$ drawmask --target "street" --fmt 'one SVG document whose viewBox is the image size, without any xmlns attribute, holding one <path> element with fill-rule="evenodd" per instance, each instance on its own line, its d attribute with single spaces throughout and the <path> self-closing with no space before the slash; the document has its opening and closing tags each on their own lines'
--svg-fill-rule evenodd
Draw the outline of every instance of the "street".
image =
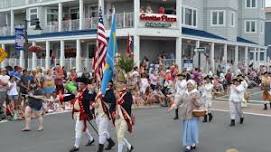
<svg viewBox="0 0 271 152">
<path fill-rule="evenodd" d="M 245 121 L 243 126 L 237 124 L 237 127 L 229 127 L 229 116 L 228 112 L 214 112 L 215 117 L 213 123 L 201 124 L 200 127 L 200 142 L 197 152 L 223 152 L 229 149 L 234 148 L 241 152 L 270 152 L 271 147 L 270 142 L 270 135 L 271 117 L 250 115 L 245 115 Z M 45 130 L 42 132 L 38 132 L 34 130 L 36 126 L 36 121 L 33 121 L 33 131 L 29 132 L 21 132 L 20 130 L 23 126 L 21 121 L 1 123 L 0 126 L 0 142 L 1 152 L 66 152 L 73 146 L 73 122 L 71 119 L 71 113 L 63 113 L 54 115 L 46 116 L 45 121 Z M 154 107 L 148 109 L 146 108 L 134 110 L 136 115 L 136 126 L 134 134 L 133 136 L 128 135 L 128 138 L 134 146 L 136 152 L 181 152 L 182 148 L 180 136 L 180 121 L 174 121 L 172 113 L 167 113 L 165 108 Z M 95 146 L 87 147 L 84 146 L 86 139 L 82 140 L 81 152 L 94 152 L 97 148 L 97 137 L 95 134 Z M 116 151 L 116 145 L 112 151 Z M 271 109 L 267 113 L 271 114 Z M 114 140 L 116 136 L 113 134 Z"/>
</svg>

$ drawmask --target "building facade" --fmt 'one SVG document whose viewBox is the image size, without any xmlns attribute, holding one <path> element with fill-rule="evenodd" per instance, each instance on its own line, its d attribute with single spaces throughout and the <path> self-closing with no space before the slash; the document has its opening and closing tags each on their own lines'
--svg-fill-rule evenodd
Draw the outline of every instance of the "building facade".
<svg viewBox="0 0 271 152">
<path fill-rule="evenodd" d="M 266 7 L 268 8 L 265 8 L 266 17 L 265 26 L 265 31 L 267 34 L 265 34 L 265 44 L 268 48 L 267 53 L 267 58 L 268 62 L 270 62 L 271 54 L 271 34 L 269 34 L 267 33 L 271 33 L 271 7 Z"/>
<path fill-rule="evenodd" d="M 96 43 L 96 28 L 98 20 L 98 7 L 100 4 L 104 14 L 105 26 L 107 30 L 106 33 L 109 34 L 113 6 L 116 10 L 117 26 L 118 50 L 120 53 L 125 52 L 127 43 L 127 34 L 131 35 L 133 39 L 134 58 L 137 64 L 145 57 L 149 58 L 150 62 L 155 62 L 158 56 L 162 54 L 166 56 L 166 62 L 170 63 L 175 62 L 182 68 L 186 68 L 190 66 L 197 66 L 206 71 L 216 71 L 218 63 L 225 65 L 230 64 L 235 67 L 242 65 L 247 69 L 248 66 L 252 61 L 256 67 L 262 64 L 266 64 L 266 49 L 264 41 L 265 25 L 264 0 L 162 0 L 81 0 L 0 0 L 0 44 L 9 54 L 9 58 L 4 61 L 0 66 L 13 65 L 19 65 L 24 66 L 26 56 L 32 60 L 28 60 L 28 67 L 33 68 L 40 66 L 47 68 L 57 63 L 68 68 L 76 67 L 77 71 L 81 71 L 85 67 L 89 69 L 94 52 Z M 27 53 L 24 51 L 16 51 L 14 45 L 14 31 L 15 27 L 23 27 L 25 20 L 30 21 L 37 18 L 39 19 L 42 30 L 35 31 L 33 22 L 28 22 L 28 36 L 30 44 L 42 46 L 45 50 L 38 53 Z M 198 48 L 203 48 L 204 53 L 197 53 Z"/>
</svg>

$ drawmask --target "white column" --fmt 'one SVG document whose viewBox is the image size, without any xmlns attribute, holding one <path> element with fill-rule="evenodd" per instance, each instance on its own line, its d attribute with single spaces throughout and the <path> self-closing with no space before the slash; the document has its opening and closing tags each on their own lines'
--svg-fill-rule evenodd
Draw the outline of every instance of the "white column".
<svg viewBox="0 0 271 152">
<path fill-rule="evenodd" d="M 238 68 L 238 61 L 239 55 L 238 57 L 239 53 L 239 50 L 238 52 L 239 47 L 237 46 L 235 46 L 235 50 L 234 63 L 235 70 L 239 69 Z"/>
<path fill-rule="evenodd" d="M 200 65 L 199 60 L 199 58 L 201 58 L 200 54 L 202 54 L 200 52 L 196 52 L 196 55 L 195 55 L 193 63 L 195 63 L 195 65 L 201 69 L 202 68 L 198 66 L 201 66 L 202 66 L 202 64 Z M 200 41 L 197 40 L 196 43 L 196 48 L 199 48 L 200 46 Z"/>
<path fill-rule="evenodd" d="M 215 43 L 212 42 L 211 44 L 210 57 L 210 66 L 213 73 L 215 73 L 215 64 L 214 55 L 214 51 Z"/>
<path fill-rule="evenodd" d="M 134 28 L 138 28 L 139 19 L 140 7 L 140 0 L 134 0 Z"/>
<path fill-rule="evenodd" d="M 267 49 L 264 49 L 264 65 L 267 66 L 268 66 L 267 63 Z"/>
<path fill-rule="evenodd" d="M 105 7 L 104 0 L 99 0 L 98 3 L 99 7 L 100 5 L 102 10 L 102 14 L 104 17 Z M 108 7 L 107 9 L 109 10 Z M 109 3 L 108 1 L 107 3 Z"/>
<path fill-rule="evenodd" d="M 81 30 L 85 27 L 83 27 L 84 23 L 84 9 L 83 0 L 79 0 L 79 30 Z"/>
<path fill-rule="evenodd" d="M 65 51 L 64 48 L 65 50 L 65 45 L 64 40 L 61 40 L 60 43 L 60 66 L 64 66 L 65 64 Z"/>
<path fill-rule="evenodd" d="M 140 37 L 138 35 L 134 35 L 134 48 L 133 49 L 134 53 L 134 57 L 135 65 L 139 67 L 140 61 Z"/>
<path fill-rule="evenodd" d="M 249 58 L 248 53 L 249 51 L 247 45 L 245 48 L 245 71 L 247 74 L 248 70 L 249 62 L 248 64 Z"/>
<path fill-rule="evenodd" d="M 254 48 L 253 57 L 253 65 L 256 66 L 257 59 L 256 56 L 257 50 L 258 49 Z"/>
<path fill-rule="evenodd" d="M 182 16 L 182 0 L 176 0 L 176 11 L 177 21 L 177 25 L 178 29 L 181 29 L 181 26 L 182 22 L 181 24 Z"/>
<path fill-rule="evenodd" d="M 25 62 L 24 53 L 25 53 L 24 50 L 20 50 L 19 63 L 20 67 L 27 67 L 25 66 Z"/>
<path fill-rule="evenodd" d="M 63 11 L 62 7 L 62 3 L 58 3 L 58 31 L 61 32 L 62 30 L 62 11 Z"/>
<path fill-rule="evenodd" d="M 35 52 L 32 52 L 32 69 L 35 69 L 37 66 L 37 56 Z M 32 45 L 34 46 L 37 44 L 34 42 L 32 42 Z"/>
<path fill-rule="evenodd" d="M 82 71 L 81 66 L 81 62 L 82 64 L 81 59 L 81 43 L 79 39 L 77 39 L 76 42 L 76 70 L 77 72 L 81 72 Z"/>
<path fill-rule="evenodd" d="M 227 72 L 228 69 L 227 68 L 227 62 L 228 64 L 227 60 L 228 62 L 227 55 L 228 57 L 227 53 L 228 45 L 226 44 L 224 44 L 223 58 L 223 61 L 226 67 L 225 69 L 226 71 L 223 72 Z"/>
<path fill-rule="evenodd" d="M 258 55 L 257 58 L 257 66 L 259 67 L 261 62 L 260 57 L 261 49 L 259 47 L 257 50 Z"/>
<path fill-rule="evenodd" d="M 176 40 L 176 63 L 178 66 L 181 71 L 183 67 L 182 64 L 182 38 L 181 37 L 177 37 Z"/>
<path fill-rule="evenodd" d="M 10 23 L 11 31 L 11 35 L 15 34 L 14 33 L 15 28 L 14 25 L 14 10 L 11 10 L 10 12 L 11 18 Z"/>
<path fill-rule="evenodd" d="M 50 42 L 48 41 L 46 41 L 46 49 L 45 62 L 45 68 L 46 70 L 50 68 Z"/>
</svg>

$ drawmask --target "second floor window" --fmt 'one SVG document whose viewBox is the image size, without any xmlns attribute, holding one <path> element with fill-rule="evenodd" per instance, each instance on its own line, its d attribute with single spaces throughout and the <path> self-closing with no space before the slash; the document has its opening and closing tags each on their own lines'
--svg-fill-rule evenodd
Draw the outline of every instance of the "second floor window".
<svg viewBox="0 0 271 152">
<path fill-rule="evenodd" d="M 182 11 L 183 14 L 182 21 L 184 25 L 196 27 L 197 25 L 197 10 L 192 8 L 184 8 L 182 9 L 183 13 Z"/>
<path fill-rule="evenodd" d="M 256 8 L 256 0 L 246 0 L 246 7 L 249 8 Z"/>
<path fill-rule="evenodd" d="M 250 33 L 256 33 L 256 21 L 245 21 L 245 32 Z"/>
<path fill-rule="evenodd" d="M 214 26 L 224 26 L 225 24 L 225 18 L 224 14 L 225 16 L 225 11 L 221 10 L 217 11 L 211 11 L 211 25 Z"/>
<path fill-rule="evenodd" d="M 31 22 L 30 21 L 30 26 L 34 26 L 36 22 L 36 20 L 38 17 L 38 9 L 36 8 L 33 8 L 29 9 L 29 18 Z"/>
<path fill-rule="evenodd" d="M 48 8 L 47 11 L 47 24 L 51 24 L 49 23 L 54 22 L 58 21 L 58 9 L 56 8 Z"/>
</svg>

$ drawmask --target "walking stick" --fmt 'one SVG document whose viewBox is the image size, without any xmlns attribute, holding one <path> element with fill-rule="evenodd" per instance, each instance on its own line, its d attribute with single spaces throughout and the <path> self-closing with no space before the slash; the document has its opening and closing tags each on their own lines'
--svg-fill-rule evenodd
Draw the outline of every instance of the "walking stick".
<svg viewBox="0 0 271 152">
<path fill-rule="evenodd" d="M 92 121 L 88 121 L 89 124 L 93 129 L 96 133 L 98 135 L 99 135 L 97 130 L 93 125 L 91 122 Z"/>
</svg>

